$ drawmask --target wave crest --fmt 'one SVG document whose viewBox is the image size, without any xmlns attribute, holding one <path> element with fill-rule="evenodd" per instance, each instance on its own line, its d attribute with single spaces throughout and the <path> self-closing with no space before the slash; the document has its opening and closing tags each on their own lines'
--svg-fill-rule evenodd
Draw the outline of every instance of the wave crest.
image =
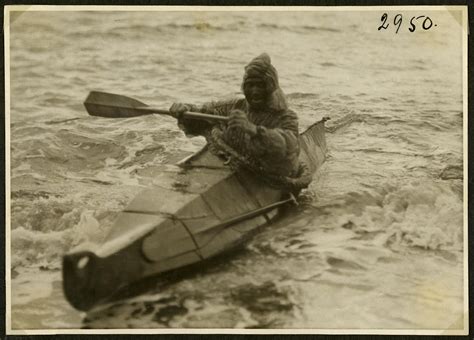
<svg viewBox="0 0 474 340">
<path fill-rule="evenodd" d="M 376 242 L 394 248 L 405 246 L 434 250 L 435 249 L 462 251 L 463 242 L 463 206 L 462 201 L 449 185 L 426 180 L 413 182 L 395 187 L 389 186 L 380 190 L 377 194 L 355 194 L 347 200 L 346 204 L 352 205 L 352 213 L 342 216 L 339 221 L 344 228 L 351 229 L 359 234 L 374 233 L 381 233 L 376 238 Z"/>
</svg>

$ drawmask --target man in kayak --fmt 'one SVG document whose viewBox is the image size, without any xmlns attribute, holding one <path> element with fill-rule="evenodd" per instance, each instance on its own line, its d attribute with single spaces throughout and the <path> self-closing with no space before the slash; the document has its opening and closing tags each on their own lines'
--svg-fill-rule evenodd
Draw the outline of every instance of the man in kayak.
<svg viewBox="0 0 474 340">
<path fill-rule="evenodd" d="M 190 111 L 225 116 L 229 116 L 230 120 L 223 129 L 223 140 L 240 154 L 245 156 L 260 166 L 264 171 L 274 175 L 293 177 L 297 174 L 299 167 L 298 119 L 296 113 L 289 109 L 283 92 L 279 86 L 277 71 L 271 63 L 270 57 L 265 53 L 253 59 L 245 68 L 242 87 L 245 98 L 207 103 L 200 107 L 191 104 L 175 103 L 170 107 L 170 112 L 178 118 L 178 125 L 188 135 L 200 135 L 205 136 L 210 132 L 212 125 L 206 121 L 181 118 L 184 112 Z"/>
</svg>

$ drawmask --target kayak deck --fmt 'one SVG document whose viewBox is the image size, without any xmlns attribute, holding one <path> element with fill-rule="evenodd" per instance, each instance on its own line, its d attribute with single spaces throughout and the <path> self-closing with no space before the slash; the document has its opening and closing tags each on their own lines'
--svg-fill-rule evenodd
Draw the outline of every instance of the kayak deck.
<svg viewBox="0 0 474 340">
<path fill-rule="evenodd" d="M 144 278 L 195 264 L 230 250 L 246 241 L 260 227 L 269 223 L 277 216 L 279 207 L 290 200 L 289 193 L 269 186 L 246 170 L 233 171 L 219 158 L 210 152 L 207 146 L 200 151 L 179 163 L 182 168 L 173 190 L 157 187 L 147 189 L 137 195 L 119 215 L 103 246 L 96 251 L 83 251 L 65 255 L 63 259 L 63 282 L 66 298 L 77 309 L 86 310 L 104 301 L 121 288 Z M 300 135 L 301 157 L 313 174 L 325 160 L 326 148 L 324 132 L 324 120 L 313 125 Z"/>
</svg>

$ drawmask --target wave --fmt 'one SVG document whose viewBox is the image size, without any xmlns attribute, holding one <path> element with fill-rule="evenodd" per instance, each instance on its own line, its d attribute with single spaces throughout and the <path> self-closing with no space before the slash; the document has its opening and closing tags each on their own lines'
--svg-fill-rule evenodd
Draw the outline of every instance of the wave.
<svg viewBox="0 0 474 340">
<path fill-rule="evenodd" d="M 396 155 L 409 156 L 422 157 L 431 158 L 435 155 L 407 151 L 389 150 L 385 149 L 381 147 L 370 147 L 368 148 L 355 148 L 350 150 L 353 152 L 374 153 L 389 154 Z"/>
<path fill-rule="evenodd" d="M 416 131 L 436 131 L 434 132 L 448 131 L 454 129 L 459 130 L 460 126 L 462 123 L 458 116 L 453 117 L 440 122 L 436 117 L 429 120 L 414 119 L 409 117 L 405 118 L 399 118 L 400 115 L 394 116 L 375 115 L 375 114 L 351 112 L 336 120 L 331 120 L 326 127 L 326 131 L 332 133 L 346 126 L 348 126 L 354 123 L 370 123 L 386 125 L 389 124 L 396 124 L 399 126 L 405 126 L 416 129 Z M 305 99 L 314 97 L 317 95 L 302 95 L 296 94 L 293 96 L 289 94 L 289 98 L 305 98 Z M 411 144 L 421 144 L 416 142 L 414 138 L 408 139 L 396 133 L 395 138 L 404 138 Z M 351 100 L 352 98 L 348 96 L 342 96 L 339 98 L 346 100 Z M 407 112 L 407 110 L 399 110 L 402 112 Z M 410 131 L 406 127 L 404 131 Z M 420 143 L 424 145 L 425 143 Z"/>
<path fill-rule="evenodd" d="M 410 119 L 412 120 L 408 120 L 404 123 L 406 123 L 410 126 L 414 127 L 418 129 L 427 129 L 437 131 L 445 131 L 453 126 L 446 122 L 442 122 L 438 120 L 437 122 L 431 122 L 425 119 L 426 120 L 418 120 Z"/>
<path fill-rule="evenodd" d="M 454 179 L 461 180 L 464 178 L 464 173 L 463 164 L 456 164 L 452 165 L 448 165 L 443 169 L 439 175 L 439 178 L 445 180 L 450 180 Z"/>
<path fill-rule="evenodd" d="M 301 26 L 302 29 L 309 31 L 319 31 L 337 33 L 342 32 L 342 30 L 334 28 L 318 26 L 303 25 L 305 26 Z"/>
<path fill-rule="evenodd" d="M 103 32 L 102 34 L 110 35 L 116 37 L 121 37 L 132 34 L 133 35 L 150 35 L 160 33 L 173 33 L 177 31 L 189 31 L 206 32 L 211 31 L 216 32 L 223 31 L 221 32 L 240 30 L 246 26 L 244 21 L 222 25 L 218 25 L 203 21 L 197 21 L 193 23 L 172 23 L 152 25 L 140 24 L 133 24 L 113 27 Z"/>
<path fill-rule="evenodd" d="M 330 62 L 324 62 L 319 64 L 322 66 L 325 67 L 333 67 L 338 66 L 334 63 Z"/>
<path fill-rule="evenodd" d="M 84 244 L 94 246 L 101 243 L 111 228 L 117 214 L 141 188 L 122 185 L 107 188 L 107 190 L 99 189 L 97 185 L 81 185 L 71 181 L 60 189 L 54 184 L 47 185 L 52 191 L 29 189 L 21 189 L 12 191 L 11 213 L 11 236 L 12 268 L 16 266 L 27 267 L 43 266 L 52 269 L 59 269 L 61 256 L 75 247 Z"/>
<path fill-rule="evenodd" d="M 287 94 L 287 98 L 291 100 L 298 99 L 317 99 L 321 96 L 319 94 L 313 93 L 298 92 L 295 92 Z"/>
<path fill-rule="evenodd" d="M 371 116 L 366 114 L 349 113 L 341 118 L 336 120 L 330 120 L 328 124 L 326 126 L 326 131 L 330 133 L 333 133 L 337 131 L 354 123 L 358 123 L 365 122 L 369 119 L 371 118 Z"/>
<path fill-rule="evenodd" d="M 324 32 L 338 33 L 342 31 L 339 29 L 329 27 L 317 26 L 306 25 L 296 26 L 291 26 L 272 23 L 261 23 L 257 25 L 258 28 L 267 29 L 281 30 L 285 30 L 298 33 L 303 33 Z"/>
<path fill-rule="evenodd" d="M 11 243 L 12 255 L 11 268 L 29 266 L 40 266 L 47 269 L 60 269 L 60 264 L 59 257 L 67 252 L 73 247 L 83 243 L 95 244 L 104 238 L 105 234 L 93 212 L 88 210 L 81 211 L 73 208 L 69 211 L 60 211 L 56 210 L 49 204 L 43 204 L 41 209 L 46 215 L 53 214 L 60 214 L 57 216 L 43 216 L 34 213 L 35 218 L 41 219 L 37 223 L 46 225 L 50 228 L 55 226 L 60 230 L 52 230 L 45 227 L 43 231 L 32 229 L 28 224 L 18 226 L 11 231 Z M 33 216 L 29 215 L 29 220 L 33 223 Z"/>
<path fill-rule="evenodd" d="M 336 203 L 317 207 L 324 214 L 328 214 L 334 218 L 333 222 L 343 228 L 351 230 L 365 239 L 371 239 L 374 244 L 384 245 L 392 249 L 398 250 L 402 247 L 412 247 L 430 250 L 439 250 L 462 251 L 463 247 L 463 207 L 462 200 L 449 184 L 430 180 L 421 180 L 399 185 L 388 184 L 379 189 L 365 192 L 353 192 L 346 195 L 343 200 Z"/>
</svg>

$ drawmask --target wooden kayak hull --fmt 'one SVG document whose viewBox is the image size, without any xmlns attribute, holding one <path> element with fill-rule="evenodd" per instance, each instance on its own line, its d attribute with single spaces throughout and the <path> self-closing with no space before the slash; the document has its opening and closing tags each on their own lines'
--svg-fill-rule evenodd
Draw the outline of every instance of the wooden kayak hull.
<svg viewBox="0 0 474 340">
<path fill-rule="evenodd" d="M 269 186 L 246 170 L 233 171 L 220 159 L 205 148 L 180 163 L 182 169 L 179 180 L 173 189 L 154 187 L 139 193 L 118 217 L 104 244 L 97 251 L 83 251 L 66 254 L 63 258 L 63 287 L 66 298 L 75 308 L 85 311 L 102 302 L 124 287 L 148 277 L 168 272 L 199 263 L 235 248 L 243 243 L 261 227 L 271 222 L 277 215 L 281 206 L 288 201 L 289 193 Z M 301 153 L 300 157 L 314 173 L 325 160 L 326 146 L 323 120 L 313 125 L 300 135 Z"/>
</svg>

